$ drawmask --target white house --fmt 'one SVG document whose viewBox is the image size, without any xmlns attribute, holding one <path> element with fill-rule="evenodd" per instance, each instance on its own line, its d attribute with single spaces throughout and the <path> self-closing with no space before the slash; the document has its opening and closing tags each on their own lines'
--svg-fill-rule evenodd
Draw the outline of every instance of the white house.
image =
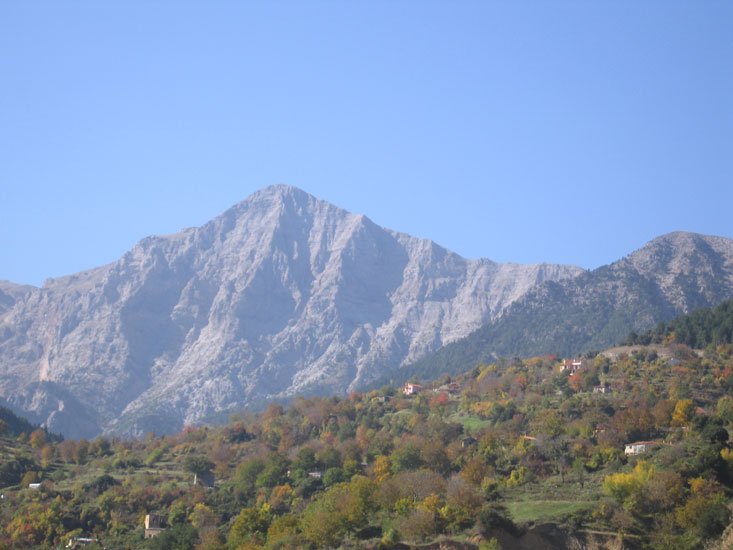
<svg viewBox="0 0 733 550">
<path fill-rule="evenodd" d="M 628 456 L 634 456 L 648 452 L 652 447 L 656 443 L 652 441 L 643 441 L 641 442 L 629 443 L 625 445 L 625 454 Z"/>
</svg>

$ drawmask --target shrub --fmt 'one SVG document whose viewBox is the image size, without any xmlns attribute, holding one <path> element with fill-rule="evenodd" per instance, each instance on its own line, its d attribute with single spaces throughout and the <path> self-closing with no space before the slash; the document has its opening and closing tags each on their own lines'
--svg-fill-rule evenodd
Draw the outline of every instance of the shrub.
<svg viewBox="0 0 733 550">
<path fill-rule="evenodd" d="M 478 517 L 478 521 L 482 534 L 487 535 L 492 533 L 497 530 L 503 530 L 511 534 L 516 535 L 519 533 L 519 529 L 510 517 L 508 511 L 504 506 L 494 503 L 483 507 L 479 512 Z"/>
</svg>

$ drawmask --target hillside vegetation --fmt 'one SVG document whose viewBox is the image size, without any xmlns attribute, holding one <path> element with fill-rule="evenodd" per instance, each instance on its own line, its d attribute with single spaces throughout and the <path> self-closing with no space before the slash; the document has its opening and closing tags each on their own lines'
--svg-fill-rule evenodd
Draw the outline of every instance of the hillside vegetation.
<svg viewBox="0 0 733 550">
<path fill-rule="evenodd" d="M 673 342 L 682 343 L 695 348 L 704 348 L 711 345 L 733 344 L 733 300 L 728 300 L 713 308 L 701 308 L 688 315 L 679 317 L 668 323 L 660 322 L 655 329 L 639 334 L 632 332 L 622 344 L 626 345 L 646 345 Z"/>
<path fill-rule="evenodd" d="M 23 433 L 28 434 L 41 426 L 38 425 L 34 425 L 26 419 L 18 416 L 9 409 L 5 407 L 0 406 L 0 435 L 19 436 Z M 61 438 L 58 436 L 53 436 L 56 440 Z"/>
<path fill-rule="evenodd" d="M 106 549 L 235 550 L 291 548 L 406 548 L 437 541 L 454 548 L 566 548 L 581 540 L 590 548 L 623 548 L 658 549 L 728 548 L 733 539 L 729 526 L 733 468 L 729 431 L 733 425 L 733 346 L 728 343 L 697 350 L 673 341 L 664 347 L 665 354 L 643 347 L 610 359 L 601 353 L 566 365 L 550 354 L 525 360 L 498 360 L 452 378 L 442 378 L 410 397 L 391 387 L 343 397 L 297 399 L 287 408 L 272 403 L 263 414 L 236 416 L 222 428 L 187 427 L 175 435 L 159 437 L 151 433 L 144 440 L 109 438 L 51 441 L 42 430 L 2 440 L 0 463 L 2 548 L 56 548 L 79 536 L 97 538 Z M 164 516 L 166 528 L 158 537 L 144 540 L 143 519 L 152 512 Z M 205 479 L 210 471 L 215 477 L 213 489 L 193 484 L 194 475 Z M 641 453 L 633 457 L 624 453 L 632 442 Z"/>
</svg>

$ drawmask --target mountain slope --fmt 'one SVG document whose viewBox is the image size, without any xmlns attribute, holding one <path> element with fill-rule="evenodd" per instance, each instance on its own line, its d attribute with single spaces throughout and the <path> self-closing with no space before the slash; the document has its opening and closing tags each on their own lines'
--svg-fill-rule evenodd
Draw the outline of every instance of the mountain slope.
<svg viewBox="0 0 733 550">
<path fill-rule="evenodd" d="M 42 289 L 3 283 L 0 287 L 0 397 L 6 405 L 69 436 L 95 435 L 101 431 L 134 434 L 169 431 L 245 404 L 301 392 L 342 392 L 374 379 L 466 335 L 493 318 L 539 282 L 577 276 L 581 268 L 543 264 L 529 266 L 467 260 L 428 241 L 380 228 L 363 215 L 351 214 L 292 187 L 273 186 L 252 195 L 202 227 L 188 229 L 174 235 L 145 238 L 117 262 L 85 272 L 47 281 Z"/>
<path fill-rule="evenodd" d="M 728 344 L 733 344 L 733 300 L 726 300 L 714 308 L 700 308 L 687 315 L 676 318 L 669 323 L 661 322 L 654 328 L 640 334 L 632 332 L 621 345 L 631 346 L 636 345 L 661 344 L 669 341 L 685 344 L 694 349 L 702 349 L 711 345 L 716 346 Z"/>
<path fill-rule="evenodd" d="M 622 340 L 632 331 L 642 331 L 699 307 L 710 307 L 733 297 L 733 239 L 682 232 L 675 232 L 656 238 L 635 252 L 617 262 L 563 281 L 548 281 L 539 285 L 513 304 L 498 318 L 469 335 L 377 382 L 402 381 L 414 375 L 426 379 L 473 368 L 478 363 L 491 361 L 498 356 L 530 356 L 553 352 L 566 357 L 583 351 L 605 348 Z"/>
</svg>

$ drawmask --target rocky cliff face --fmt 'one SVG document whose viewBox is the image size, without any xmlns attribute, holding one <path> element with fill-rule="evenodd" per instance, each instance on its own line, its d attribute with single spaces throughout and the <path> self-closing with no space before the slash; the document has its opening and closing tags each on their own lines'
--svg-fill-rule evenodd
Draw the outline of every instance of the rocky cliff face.
<svg viewBox="0 0 733 550">
<path fill-rule="evenodd" d="M 428 241 L 380 228 L 363 215 L 351 214 L 292 187 L 276 186 L 261 190 L 203 226 L 168 236 L 145 238 L 114 264 L 48 281 L 40 288 L 0 283 L 0 399 L 15 410 L 69 436 L 92 436 L 103 431 L 126 434 L 170 431 L 244 405 L 303 392 L 343 392 L 374 379 L 466 335 L 493 318 L 539 282 L 574 277 L 583 271 L 572 266 L 499 264 L 486 260 L 467 260 Z"/>
</svg>

